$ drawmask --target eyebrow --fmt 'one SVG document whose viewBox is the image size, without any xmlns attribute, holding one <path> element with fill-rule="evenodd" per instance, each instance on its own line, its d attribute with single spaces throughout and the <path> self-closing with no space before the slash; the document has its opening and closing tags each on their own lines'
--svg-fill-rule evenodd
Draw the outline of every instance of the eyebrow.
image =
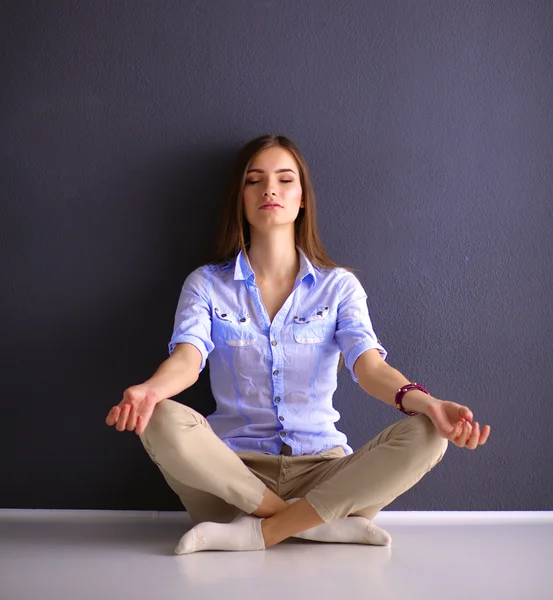
<svg viewBox="0 0 553 600">
<path fill-rule="evenodd" d="M 279 169 L 275 171 L 275 173 L 290 172 L 296 174 L 292 169 Z M 247 173 L 257 172 L 258 173 L 265 173 L 265 171 L 260 169 L 249 169 Z"/>
</svg>

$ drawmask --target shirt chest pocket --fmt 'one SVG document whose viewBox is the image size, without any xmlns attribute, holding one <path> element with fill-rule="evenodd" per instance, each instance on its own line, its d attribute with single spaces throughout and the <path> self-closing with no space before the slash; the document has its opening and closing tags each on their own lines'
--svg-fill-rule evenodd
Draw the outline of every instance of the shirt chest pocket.
<svg viewBox="0 0 553 600">
<path fill-rule="evenodd" d="M 333 341 L 335 330 L 335 324 L 329 317 L 329 306 L 324 306 L 303 314 L 294 316 L 293 331 L 294 338 L 297 343 L 306 344 L 319 344 L 325 342 Z"/>
<path fill-rule="evenodd" d="M 246 312 L 231 312 L 215 306 L 212 321 L 212 338 L 214 343 L 219 346 L 242 347 L 247 347 L 252 345 L 256 340 L 257 336 L 251 323 L 250 314 Z"/>
</svg>

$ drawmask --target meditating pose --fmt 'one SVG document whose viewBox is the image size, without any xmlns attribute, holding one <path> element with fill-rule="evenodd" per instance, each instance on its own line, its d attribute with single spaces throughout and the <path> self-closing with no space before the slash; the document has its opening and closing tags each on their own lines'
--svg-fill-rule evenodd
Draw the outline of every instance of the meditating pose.
<svg viewBox="0 0 553 600">
<path fill-rule="evenodd" d="M 412 382 L 385 362 L 387 352 L 376 335 L 369 315 L 366 292 L 352 270 L 335 264 L 325 253 L 317 230 L 314 193 L 307 165 L 298 147 L 285 136 L 264 135 L 249 142 L 239 151 L 230 181 L 218 239 L 212 260 L 190 273 L 182 286 L 167 358 L 148 381 L 125 389 L 122 401 L 111 409 L 105 421 L 120 431 L 134 431 L 174 492 L 179 496 L 194 524 L 174 549 L 178 555 L 205 550 L 264 550 L 290 537 L 329 542 L 390 545 L 391 535 L 371 522 L 381 509 L 414 485 L 443 458 L 449 442 L 473 450 L 487 441 L 491 427 L 480 427 L 468 406 L 431 396 L 423 386 Z M 366 393 L 407 414 L 354 452 L 335 425 L 340 416 L 331 403 L 342 363 Z M 170 398 L 195 384 L 208 359 L 211 386 L 217 410 L 206 418 L 198 412 Z"/>
</svg>

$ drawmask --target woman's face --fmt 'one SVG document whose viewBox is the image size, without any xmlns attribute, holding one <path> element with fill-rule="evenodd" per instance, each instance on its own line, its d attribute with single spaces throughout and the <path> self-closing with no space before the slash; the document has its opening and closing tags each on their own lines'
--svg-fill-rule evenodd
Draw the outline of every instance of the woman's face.
<svg viewBox="0 0 553 600">
<path fill-rule="evenodd" d="M 251 227 L 262 230 L 277 226 L 293 224 L 300 210 L 304 206 L 298 166 L 292 154 L 282 147 L 271 147 L 260 152 L 253 160 L 247 172 L 243 195 L 245 216 Z M 263 207 L 271 202 L 272 207 Z"/>
</svg>

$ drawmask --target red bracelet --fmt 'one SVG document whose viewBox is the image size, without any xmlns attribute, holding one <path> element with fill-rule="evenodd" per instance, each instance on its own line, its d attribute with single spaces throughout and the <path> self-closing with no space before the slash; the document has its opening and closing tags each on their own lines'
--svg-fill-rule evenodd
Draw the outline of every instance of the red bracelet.
<svg viewBox="0 0 553 600">
<path fill-rule="evenodd" d="M 429 395 L 428 390 L 421 385 L 416 383 L 411 383 L 403 386 L 396 392 L 395 399 L 396 408 L 409 416 L 413 416 L 419 414 L 415 412 L 407 411 L 403 408 L 402 402 L 402 398 L 404 394 L 408 391 L 413 389 L 417 389 Z"/>
</svg>

